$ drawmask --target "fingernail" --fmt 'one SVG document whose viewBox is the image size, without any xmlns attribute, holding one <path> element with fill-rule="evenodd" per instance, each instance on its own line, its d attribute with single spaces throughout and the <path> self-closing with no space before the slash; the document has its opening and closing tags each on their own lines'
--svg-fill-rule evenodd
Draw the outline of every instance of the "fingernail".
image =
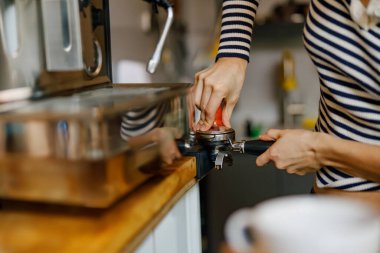
<svg viewBox="0 0 380 253">
<path fill-rule="evenodd" d="M 209 125 L 206 123 L 202 125 L 202 131 L 205 131 L 209 129 Z"/>
</svg>

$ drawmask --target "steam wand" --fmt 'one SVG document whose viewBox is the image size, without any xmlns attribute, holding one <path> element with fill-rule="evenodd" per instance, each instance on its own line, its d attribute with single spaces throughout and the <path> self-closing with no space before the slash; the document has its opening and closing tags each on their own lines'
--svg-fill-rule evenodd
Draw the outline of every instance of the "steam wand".
<svg viewBox="0 0 380 253">
<path fill-rule="evenodd" d="M 152 4 L 152 8 L 153 12 L 158 13 L 158 5 L 166 10 L 167 10 L 167 17 L 164 28 L 161 35 L 157 45 L 151 59 L 149 61 L 147 66 L 147 70 L 151 75 L 155 72 L 158 65 L 160 61 L 163 48 L 165 42 L 172 24 L 174 19 L 174 14 L 172 4 L 166 0 L 143 0 Z"/>
</svg>

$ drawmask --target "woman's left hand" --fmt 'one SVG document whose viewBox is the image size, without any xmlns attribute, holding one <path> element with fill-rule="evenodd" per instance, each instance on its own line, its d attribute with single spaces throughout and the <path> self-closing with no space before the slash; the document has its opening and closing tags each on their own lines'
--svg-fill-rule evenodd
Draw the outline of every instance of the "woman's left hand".
<svg viewBox="0 0 380 253">
<path fill-rule="evenodd" d="M 318 171 L 322 166 L 321 162 L 318 158 L 317 151 L 319 133 L 303 130 L 296 129 L 288 130 L 283 130 L 271 129 L 261 136 L 260 135 L 260 140 L 269 141 L 275 141 L 275 143 L 264 153 L 257 158 L 256 162 L 257 166 L 263 166 L 271 161 L 273 162 L 278 169 L 285 170 L 291 174 L 305 175 L 306 173 Z"/>
</svg>

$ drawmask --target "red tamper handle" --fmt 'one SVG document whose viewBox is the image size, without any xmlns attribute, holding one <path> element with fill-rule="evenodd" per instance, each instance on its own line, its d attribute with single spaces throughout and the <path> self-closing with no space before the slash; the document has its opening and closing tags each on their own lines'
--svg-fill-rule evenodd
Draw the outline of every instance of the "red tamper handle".
<svg viewBox="0 0 380 253">
<path fill-rule="evenodd" d="M 222 111 L 222 106 L 219 106 L 219 107 L 216 113 L 214 122 L 214 126 L 223 126 Z"/>
</svg>

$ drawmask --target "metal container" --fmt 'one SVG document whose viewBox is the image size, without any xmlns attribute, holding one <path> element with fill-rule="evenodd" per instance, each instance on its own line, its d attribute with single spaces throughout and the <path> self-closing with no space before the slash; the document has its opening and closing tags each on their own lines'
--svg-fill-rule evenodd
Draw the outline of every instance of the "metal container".
<svg viewBox="0 0 380 253">
<path fill-rule="evenodd" d="M 60 96 L 39 101 L 26 102 L 2 112 L 0 116 L 0 196 L 5 198 L 80 205 L 90 207 L 107 207 L 121 196 L 129 192 L 148 178 L 160 172 L 159 143 L 150 140 L 144 141 L 144 136 L 153 131 L 168 131 L 173 140 L 187 134 L 188 124 L 187 120 L 186 97 L 189 85 L 182 84 L 172 85 L 157 84 L 141 85 L 123 84 L 78 93 L 70 96 Z M 143 141 L 141 145 L 131 146 L 131 142 L 138 143 L 139 139 Z"/>
</svg>

